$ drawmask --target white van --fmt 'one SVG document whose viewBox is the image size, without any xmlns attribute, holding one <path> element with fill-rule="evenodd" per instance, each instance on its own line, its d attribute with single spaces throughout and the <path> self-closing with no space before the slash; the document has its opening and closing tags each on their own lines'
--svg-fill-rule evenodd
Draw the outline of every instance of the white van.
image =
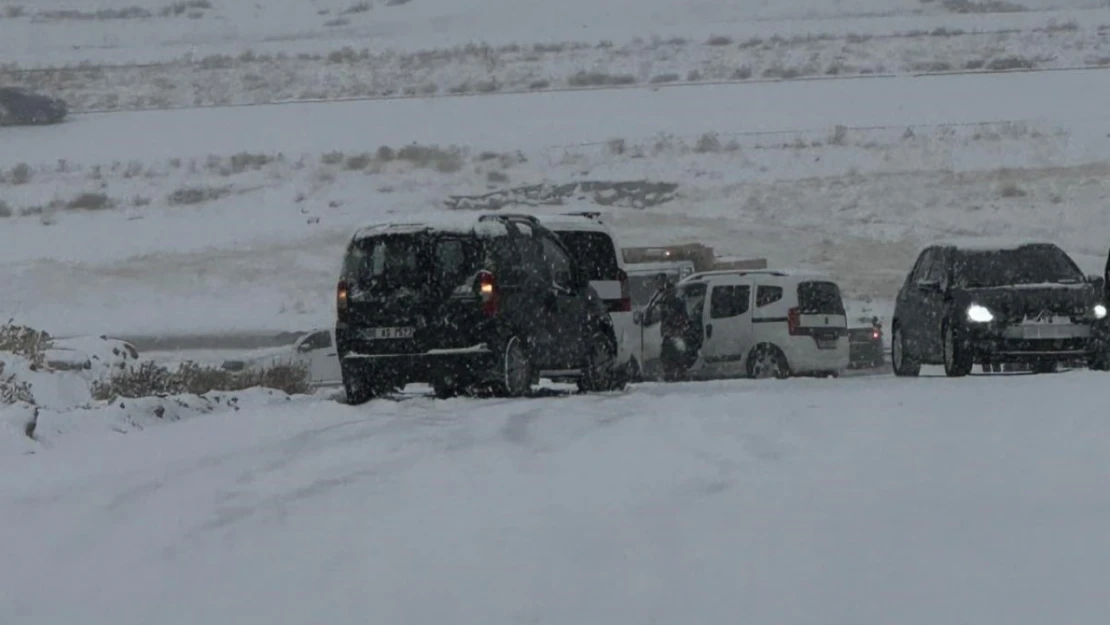
<svg viewBox="0 0 1110 625">
<path fill-rule="evenodd" d="M 692 378 L 749 377 L 788 377 L 792 375 L 839 375 L 849 364 L 849 346 L 846 315 L 839 287 L 835 281 L 823 274 L 768 269 L 711 271 L 691 275 L 678 285 L 679 295 L 683 300 L 693 328 L 685 347 L 698 352 L 687 374 Z M 657 303 L 654 298 L 645 310 L 634 315 L 638 332 L 634 338 L 633 357 L 645 378 L 656 379 L 661 368 L 660 358 L 662 343 Z"/>
<path fill-rule="evenodd" d="M 616 237 L 597 212 L 576 212 L 572 213 L 548 214 L 538 213 L 534 215 L 546 227 L 557 234 L 576 261 L 588 274 L 590 285 L 605 302 L 613 324 L 618 343 L 618 365 L 624 372 L 631 361 L 636 327 L 633 321 L 629 276 Z"/>
</svg>

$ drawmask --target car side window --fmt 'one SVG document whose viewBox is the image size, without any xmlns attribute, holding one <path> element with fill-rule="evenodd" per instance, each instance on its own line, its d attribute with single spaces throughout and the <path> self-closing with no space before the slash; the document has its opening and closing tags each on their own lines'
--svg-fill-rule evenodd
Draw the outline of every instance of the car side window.
<svg viewBox="0 0 1110 625">
<path fill-rule="evenodd" d="M 548 286 L 552 281 L 550 268 L 545 259 L 543 245 L 531 233 L 523 234 L 515 239 L 520 259 L 520 267 L 528 278 L 540 281 Z"/>
<path fill-rule="evenodd" d="M 553 238 L 549 236 L 541 236 L 541 243 L 545 262 L 550 270 L 552 280 L 556 285 L 570 289 L 574 285 L 573 274 L 573 264 L 571 260 Z"/>
<path fill-rule="evenodd" d="M 934 252 L 931 248 L 922 253 L 911 278 L 911 282 L 916 284 L 925 280 L 931 268 L 934 256 Z"/>
<path fill-rule="evenodd" d="M 308 336 L 303 344 L 306 350 L 315 350 L 329 348 L 331 345 L 331 337 L 329 332 L 325 330 L 318 331 Z"/>
<path fill-rule="evenodd" d="M 750 309 L 751 287 L 747 285 L 722 285 L 713 287 L 710 298 L 710 318 L 714 319 L 734 317 L 746 312 Z"/>
<path fill-rule="evenodd" d="M 756 304 L 757 308 L 766 306 L 782 299 L 784 291 L 782 287 L 761 285 L 757 287 Z"/>
<path fill-rule="evenodd" d="M 943 255 L 938 251 L 934 250 L 925 278 L 928 281 L 935 282 L 945 286 L 947 283 L 947 279 Z"/>
</svg>

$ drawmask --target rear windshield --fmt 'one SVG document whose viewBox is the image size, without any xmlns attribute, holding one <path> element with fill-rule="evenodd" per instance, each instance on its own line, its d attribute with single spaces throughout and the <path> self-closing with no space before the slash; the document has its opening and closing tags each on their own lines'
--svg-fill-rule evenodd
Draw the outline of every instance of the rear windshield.
<svg viewBox="0 0 1110 625">
<path fill-rule="evenodd" d="M 568 249 L 575 260 L 587 274 L 589 279 L 595 281 L 614 281 L 619 279 L 619 267 L 617 263 L 617 253 L 611 238 L 602 232 L 558 231 L 557 235 Z"/>
<path fill-rule="evenodd" d="M 1084 274 L 1062 249 L 1051 245 L 1041 245 L 1009 250 L 961 251 L 954 255 L 952 268 L 956 286 L 964 288 L 993 287 L 1026 284 L 1059 283 L 1076 283 L 1084 281 Z"/>
<path fill-rule="evenodd" d="M 402 288 L 422 290 L 429 286 L 454 288 L 464 284 L 479 270 L 482 259 L 480 242 L 472 238 L 426 233 L 386 235 L 358 240 L 350 245 L 344 262 L 343 277 L 352 281 L 362 289 L 379 292 L 386 292 Z"/>
<path fill-rule="evenodd" d="M 808 281 L 799 283 L 797 288 L 798 306 L 803 314 L 831 314 L 842 315 L 846 314 L 839 288 L 836 283 L 824 281 Z"/>
</svg>

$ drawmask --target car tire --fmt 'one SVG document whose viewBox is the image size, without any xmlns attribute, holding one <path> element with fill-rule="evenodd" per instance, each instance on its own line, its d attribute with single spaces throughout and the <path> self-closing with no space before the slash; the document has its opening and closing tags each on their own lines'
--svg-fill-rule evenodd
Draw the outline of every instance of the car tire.
<svg viewBox="0 0 1110 625">
<path fill-rule="evenodd" d="M 369 382 L 364 372 L 354 368 L 347 367 L 343 367 L 342 372 L 342 382 L 345 394 L 346 402 L 349 405 L 360 405 L 366 403 L 375 398 L 375 391 L 373 387 Z"/>
<path fill-rule="evenodd" d="M 603 392 L 623 389 L 626 384 L 626 376 L 620 372 L 616 366 L 617 348 L 615 338 L 610 334 L 598 332 L 592 335 L 586 348 L 586 361 L 577 384 L 579 392 Z"/>
<path fill-rule="evenodd" d="M 1036 362 L 1032 367 L 1032 372 L 1035 374 L 1043 374 L 1056 373 L 1059 368 L 1059 363 L 1052 361 L 1047 362 Z"/>
<path fill-rule="evenodd" d="M 892 330 L 891 361 L 893 371 L 896 377 L 915 377 L 919 376 L 921 367 L 920 363 L 916 361 L 910 353 L 904 334 L 900 325 L 894 325 Z"/>
<path fill-rule="evenodd" d="M 944 355 L 944 369 L 947 377 L 963 377 L 969 374 L 974 364 L 971 356 L 958 340 L 953 325 L 949 320 L 943 324 L 942 333 L 942 339 Z"/>
<path fill-rule="evenodd" d="M 763 379 L 769 378 L 782 379 L 790 377 L 791 373 L 789 364 L 785 356 L 778 347 L 768 344 L 760 344 L 755 347 L 749 355 L 747 365 L 748 378 Z"/>
<path fill-rule="evenodd" d="M 524 341 L 518 336 L 514 335 L 505 343 L 498 366 L 494 389 L 495 394 L 502 397 L 523 397 L 529 393 L 532 385 L 533 373 L 530 355 Z"/>
</svg>

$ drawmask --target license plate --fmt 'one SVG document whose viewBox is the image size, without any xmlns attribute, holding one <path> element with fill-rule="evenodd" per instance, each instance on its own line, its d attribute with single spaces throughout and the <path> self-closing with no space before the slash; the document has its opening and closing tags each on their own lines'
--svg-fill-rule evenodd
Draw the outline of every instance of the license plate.
<svg viewBox="0 0 1110 625">
<path fill-rule="evenodd" d="M 1044 325 L 1071 325 L 1072 323 L 1071 318 L 1064 316 L 1050 316 L 1052 317 L 1034 318 L 1027 318 L 1024 320 L 1023 325 L 1043 326 Z"/>
<path fill-rule="evenodd" d="M 837 339 L 816 339 L 817 345 L 819 349 L 835 349 L 837 346 Z"/>
<path fill-rule="evenodd" d="M 377 328 L 369 328 L 362 331 L 362 336 L 367 339 L 371 340 L 390 339 L 406 339 L 414 337 L 414 327 L 379 327 Z"/>
</svg>

